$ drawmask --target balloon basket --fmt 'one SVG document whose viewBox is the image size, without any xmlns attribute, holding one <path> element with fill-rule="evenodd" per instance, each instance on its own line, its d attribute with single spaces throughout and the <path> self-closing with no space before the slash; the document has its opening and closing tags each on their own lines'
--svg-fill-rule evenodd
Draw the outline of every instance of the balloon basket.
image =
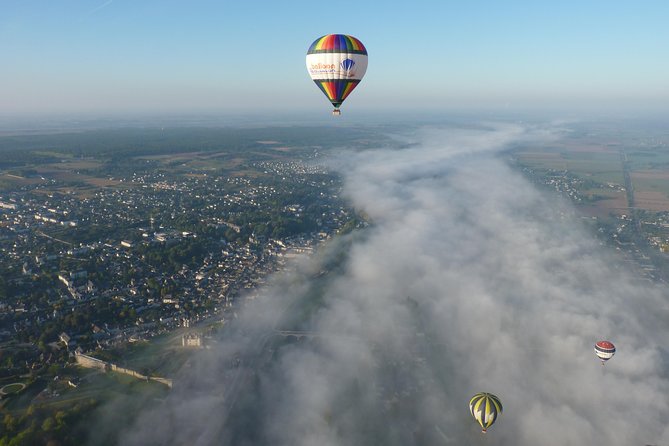
<svg viewBox="0 0 669 446">
<path fill-rule="evenodd" d="M 339 109 L 335 109 L 332 111 L 332 115 L 335 116 L 339 116 L 341 115 L 341 111 Z"/>
</svg>

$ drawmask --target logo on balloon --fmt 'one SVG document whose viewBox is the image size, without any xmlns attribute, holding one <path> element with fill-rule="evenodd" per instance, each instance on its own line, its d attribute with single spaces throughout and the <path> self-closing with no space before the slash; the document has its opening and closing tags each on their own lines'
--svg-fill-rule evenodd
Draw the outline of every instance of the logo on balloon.
<svg viewBox="0 0 669 446">
<path fill-rule="evenodd" d="M 346 77 L 351 77 L 355 75 L 354 67 L 356 62 L 351 59 L 344 59 L 340 64 L 340 66 L 345 73 Z"/>
<path fill-rule="evenodd" d="M 316 75 L 321 74 L 334 73 L 336 66 L 335 64 L 327 64 L 319 62 L 317 63 L 311 63 L 309 69 L 311 75 Z"/>
</svg>

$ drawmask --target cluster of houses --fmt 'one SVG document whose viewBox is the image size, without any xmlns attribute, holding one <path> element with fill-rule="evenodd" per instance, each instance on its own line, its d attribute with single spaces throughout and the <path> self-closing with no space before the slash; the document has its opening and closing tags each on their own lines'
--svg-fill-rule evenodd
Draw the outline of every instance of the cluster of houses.
<svg viewBox="0 0 669 446">
<path fill-rule="evenodd" d="M 33 331 L 47 321 L 65 317 L 75 309 L 103 300 L 120 302 L 127 318 L 95 322 L 83 332 L 63 332 L 58 340 L 69 348 L 97 348 L 151 337 L 157 334 L 213 317 L 224 318 L 242 290 L 253 288 L 264 282 L 266 276 L 279 268 L 289 253 L 309 252 L 314 245 L 327 238 L 351 215 L 337 197 L 320 192 L 318 199 L 333 203 L 322 217 L 322 229 L 318 232 L 277 239 L 258 237 L 233 241 L 217 240 L 199 265 L 183 268 L 173 273 L 161 271 L 146 262 L 141 253 L 153 246 L 169 246 L 195 239 L 198 234 L 168 226 L 168 222 L 182 215 L 194 216 L 198 221 L 240 233 L 242 227 L 230 221 L 229 213 L 243 213 L 245 208 L 255 209 L 279 193 L 274 187 L 260 184 L 248 178 L 205 175 L 172 177 L 161 172 L 151 173 L 134 173 L 131 177 L 119 179 L 128 187 L 98 189 L 93 193 L 35 191 L 29 187 L 0 196 L 0 253 L 9 260 L 3 278 L 19 291 L 0 302 L 0 336 L 18 336 L 25 330 Z M 255 167 L 301 183 L 312 181 L 309 176 L 325 170 L 305 164 L 276 162 Z M 101 226 L 125 229 L 132 237 L 103 234 L 100 239 L 76 243 L 71 235 Z M 298 216 L 304 208 L 300 202 L 274 210 Z M 196 336 L 182 340 L 184 347 L 202 346 Z M 332 185 L 313 183 L 314 187 Z M 80 344 L 83 338 L 89 345 Z M 47 295 L 46 299 L 34 296 Z"/>
</svg>

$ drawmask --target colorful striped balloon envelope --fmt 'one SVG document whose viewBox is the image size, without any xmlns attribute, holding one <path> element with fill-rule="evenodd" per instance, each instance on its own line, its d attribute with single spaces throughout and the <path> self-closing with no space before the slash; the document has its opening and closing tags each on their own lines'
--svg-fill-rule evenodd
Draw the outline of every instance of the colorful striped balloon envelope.
<svg viewBox="0 0 669 446">
<path fill-rule="evenodd" d="M 352 36 L 340 34 L 329 34 L 316 39 L 309 48 L 306 57 L 306 66 L 311 78 L 328 99 L 334 107 L 333 114 L 340 115 L 339 107 L 361 81 L 367 69 L 367 51 L 361 41 Z"/>
</svg>

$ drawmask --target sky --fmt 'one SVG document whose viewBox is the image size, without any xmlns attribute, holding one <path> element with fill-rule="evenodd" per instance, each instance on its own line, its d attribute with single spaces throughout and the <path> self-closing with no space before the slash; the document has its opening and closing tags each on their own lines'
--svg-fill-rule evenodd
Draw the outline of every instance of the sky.
<svg viewBox="0 0 669 446">
<path fill-rule="evenodd" d="M 475 1 L 429 0 L 372 2 L 343 0 L 325 5 L 319 2 L 142 0 L 3 0 L 0 9 L 0 115 L 77 113 L 82 114 L 128 113 L 255 112 L 301 111 L 310 113 L 329 109 L 329 103 L 307 75 L 304 60 L 307 48 L 317 37 L 334 32 L 357 36 L 369 51 L 369 68 L 361 86 L 348 98 L 342 110 L 410 110 L 534 109 L 541 108 L 666 110 L 669 99 L 669 58 L 665 57 L 669 35 L 669 4 L 664 0 L 616 1 Z"/>
<path fill-rule="evenodd" d="M 558 142 L 568 131 L 562 125 L 473 124 L 433 127 L 397 136 L 404 148 L 352 148 L 319 160 L 345 177 L 344 192 L 356 208 L 363 210 L 374 224 L 348 238 L 337 238 L 297 266 L 280 273 L 245 304 L 227 334 L 185 366 L 167 400 L 122 428 L 121 445 L 325 445 L 437 445 L 492 444 L 500 446 L 629 445 L 664 445 L 669 443 L 669 384 L 666 322 L 669 312 L 666 288 L 636 278 L 615 251 L 598 243 L 569 203 L 535 188 L 521 173 L 508 166 L 500 152 L 514 143 Z M 469 413 L 468 400 L 477 392 L 491 392 L 502 400 L 504 411 L 485 436 Z M 285 343 L 269 352 L 270 341 L 301 308 L 312 308 L 302 327 L 319 336 L 308 341 Z M 97 424 L 91 423 L 91 444 L 114 425 L 118 412 L 113 404 Z M 603 338 L 615 342 L 617 354 L 603 366 L 594 353 L 594 343 Z M 332 270 L 318 286 L 312 283 L 330 256 L 347 259 L 339 271 Z M 239 357 L 242 365 L 230 366 Z"/>
</svg>

